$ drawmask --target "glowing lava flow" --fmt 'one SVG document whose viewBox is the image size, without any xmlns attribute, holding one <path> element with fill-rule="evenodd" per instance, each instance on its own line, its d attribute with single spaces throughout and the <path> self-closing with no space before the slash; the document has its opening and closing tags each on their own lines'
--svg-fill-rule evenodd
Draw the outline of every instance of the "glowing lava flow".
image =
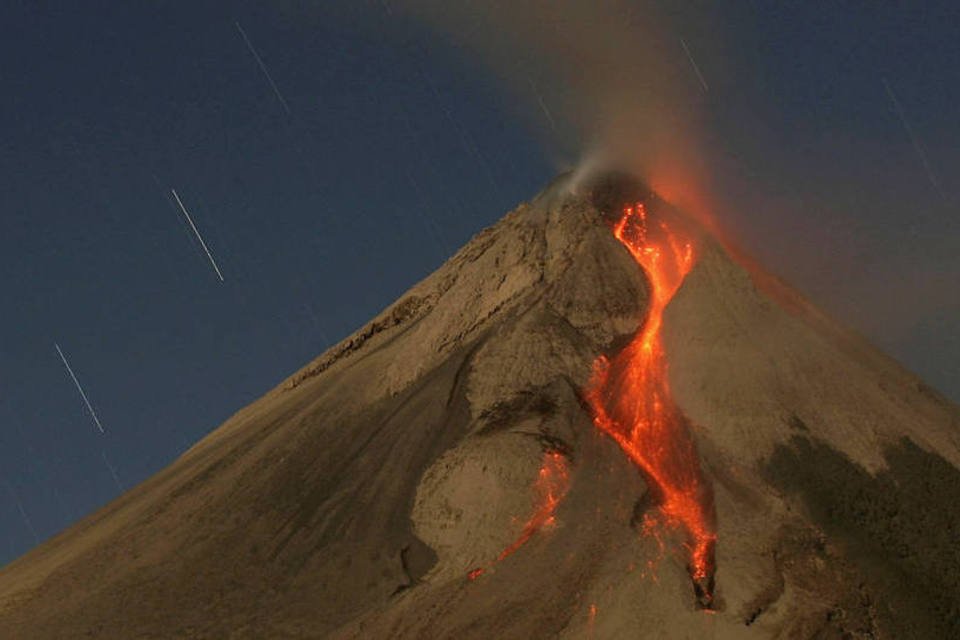
<svg viewBox="0 0 960 640">
<path fill-rule="evenodd" d="M 548 451 L 544 454 L 534 487 L 535 501 L 534 511 L 525 524 L 518 538 L 498 555 L 496 561 L 500 562 L 523 546 L 538 531 L 551 526 L 555 523 L 555 510 L 567 492 L 569 485 L 569 472 L 567 459 L 559 451 Z M 482 566 L 468 572 L 468 579 L 474 580 L 484 573 Z"/>
<path fill-rule="evenodd" d="M 685 418 L 673 402 L 667 375 L 667 363 L 661 339 L 661 329 L 664 310 L 693 266 L 694 258 L 692 244 L 661 220 L 649 225 L 643 204 L 625 208 L 613 231 L 615 236 L 629 251 L 648 276 L 651 287 L 648 317 L 643 328 L 623 350 L 611 360 L 602 356 L 594 363 L 594 374 L 586 395 L 594 413 L 596 425 L 615 440 L 659 494 L 661 512 L 667 526 L 682 526 L 688 536 L 690 571 L 701 605 L 708 609 L 712 601 L 713 556 L 716 537 L 711 492 L 702 475 L 696 449 Z"/>
<path fill-rule="evenodd" d="M 569 477 L 566 460 L 562 454 L 556 451 L 547 451 L 544 456 L 535 486 L 535 493 L 538 504 L 533 513 L 526 523 L 519 537 L 498 556 L 497 560 L 501 561 L 525 544 L 537 531 L 554 524 L 555 520 L 554 512 L 568 489 Z"/>
</svg>

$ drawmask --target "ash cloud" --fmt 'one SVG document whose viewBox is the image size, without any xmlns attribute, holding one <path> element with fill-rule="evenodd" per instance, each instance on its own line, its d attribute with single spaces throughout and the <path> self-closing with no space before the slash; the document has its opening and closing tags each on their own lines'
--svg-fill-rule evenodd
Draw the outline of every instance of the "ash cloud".
<svg viewBox="0 0 960 640">
<path fill-rule="evenodd" d="M 911 120 L 908 142 L 881 83 L 900 59 L 919 60 L 917 42 L 903 39 L 908 10 L 824 12 L 796 8 L 716 7 L 702 1 L 673 6 L 648 0 L 551 0 L 454 4 L 440 0 L 386 0 L 395 11 L 413 15 L 457 48 L 466 48 L 508 83 L 524 114 L 538 126 L 561 169 L 615 166 L 638 174 L 666 199 L 697 216 L 846 323 L 856 327 L 954 398 L 960 397 L 960 319 L 956 287 L 949 284 L 960 268 L 951 175 L 960 164 L 955 149 L 956 129 L 927 109 L 928 130 Z M 900 73 L 902 110 L 917 114 L 926 98 L 908 91 L 936 79 L 936 69 L 913 67 L 908 72 L 921 76 L 914 82 Z M 914 151 L 919 136 L 929 147 L 919 159 L 938 168 L 937 193 L 932 193 Z M 934 13 L 905 32 L 918 32 L 945 18 Z M 924 41 L 923 46 L 950 56 L 951 49 L 942 42 Z M 944 85 L 937 89 L 946 96 L 957 91 Z"/>
<path fill-rule="evenodd" d="M 703 192 L 705 182 L 699 145 L 704 86 L 679 34 L 668 26 L 668 20 L 652 2 L 553 0 L 532 0 L 525 2 L 451 3 L 440 0 L 402 0 L 394 5 L 425 20 L 447 38 L 469 48 L 488 63 L 526 102 L 525 112 L 539 125 L 557 155 L 587 170 L 596 166 L 612 166 L 637 172 L 668 199 L 702 213 L 703 199 L 691 196 Z"/>
</svg>

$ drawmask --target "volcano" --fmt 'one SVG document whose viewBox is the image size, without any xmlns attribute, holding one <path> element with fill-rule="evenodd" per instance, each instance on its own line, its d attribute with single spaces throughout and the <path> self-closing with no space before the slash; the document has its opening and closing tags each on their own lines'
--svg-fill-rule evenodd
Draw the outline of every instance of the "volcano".
<svg viewBox="0 0 960 640">
<path fill-rule="evenodd" d="M 583 181 L 566 174 L 481 234 L 377 317 L 237 414 L 155 476 L 0 571 L 0 637 L 6 638 L 939 638 L 960 637 L 960 410 L 853 332 L 830 320 L 795 291 L 733 253 L 707 229 L 629 176 L 610 172 Z"/>
</svg>

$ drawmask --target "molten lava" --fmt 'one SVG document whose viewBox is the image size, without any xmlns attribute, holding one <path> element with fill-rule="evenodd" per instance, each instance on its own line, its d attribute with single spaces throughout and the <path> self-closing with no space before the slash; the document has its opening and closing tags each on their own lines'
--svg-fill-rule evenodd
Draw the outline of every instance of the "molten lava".
<svg viewBox="0 0 960 640">
<path fill-rule="evenodd" d="M 498 556 L 498 561 L 501 561 L 521 547 L 538 531 L 545 527 L 553 525 L 555 521 L 554 512 L 567 491 L 569 480 L 569 475 L 566 460 L 562 454 L 556 451 L 547 451 L 544 455 L 535 486 L 535 510 L 526 523 L 519 537 Z"/>
<path fill-rule="evenodd" d="M 647 274 L 651 287 L 648 317 L 642 329 L 624 349 L 611 360 L 601 356 L 594 364 L 594 373 L 586 397 L 594 412 L 596 426 L 615 440 L 642 472 L 659 496 L 662 519 L 667 526 L 682 527 L 688 538 L 689 568 L 701 606 L 708 608 L 712 601 L 713 558 L 716 535 L 711 491 L 702 474 L 694 442 L 687 421 L 672 400 L 667 373 L 667 364 L 661 337 L 664 310 L 693 266 L 694 258 L 692 243 L 663 220 L 650 224 L 643 204 L 625 208 L 612 231 Z"/>
<path fill-rule="evenodd" d="M 501 552 L 495 562 L 500 562 L 523 546 L 537 532 L 554 524 L 555 518 L 554 512 L 569 488 L 569 472 L 567 459 L 559 451 L 545 451 L 534 487 L 534 511 L 526 522 L 518 538 Z M 468 572 L 468 579 L 474 580 L 484 573 L 483 567 L 478 567 Z"/>
</svg>

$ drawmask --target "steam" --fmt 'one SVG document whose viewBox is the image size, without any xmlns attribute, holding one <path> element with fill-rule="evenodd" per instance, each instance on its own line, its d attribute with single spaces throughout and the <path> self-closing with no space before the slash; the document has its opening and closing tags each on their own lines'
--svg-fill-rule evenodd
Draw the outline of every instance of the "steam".
<svg viewBox="0 0 960 640">
<path fill-rule="evenodd" d="M 690 66 L 689 52 L 680 36 L 670 28 L 651 1 L 627 2 L 620 0 L 529 0 L 525 2 L 451 3 L 440 0 L 401 0 L 395 5 L 419 16 L 447 37 L 474 50 L 530 105 L 528 115 L 536 119 L 559 155 L 573 158 L 582 173 L 595 167 L 607 166 L 630 170 L 648 181 L 662 196 L 687 209 L 702 210 L 702 200 L 690 196 L 703 191 L 705 179 L 698 169 L 702 164 L 699 106 L 703 103 L 703 85 Z"/>
<path fill-rule="evenodd" d="M 931 168 L 938 154 L 920 147 L 919 160 L 926 175 L 916 165 L 917 133 L 905 118 L 906 106 L 895 99 L 889 125 L 906 127 L 909 140 L 886 142 L 851 122 L 840 128 L 838 143 L 824 137 L 824 126 L 790 118 L 757 87 L 765 83 L 753 41 L 744 43 L 724 20 L 731 11 L 699 4 L 614 0 L 492 0 L 485 2 L 434 0 L 380 0 L 396 11 L 412 14 L 458 48 L 465 47 L 507 82 L 526 116 L 540 128 L 561 169 L 575 168 L 579 176 L 608 167 L 635 172 L 665 199 L 704 221 L 729 245 L 734 244 L 808 294 L 831 313 L 867 332 L 868 336 L 956 396 L 960 378 L 957 335 L 960 301 L 950 278 L 960 271 L 955 197 Z M 840 75 L 855 87 L 879 72 L 865 52 Z M 886 104 L 890 93 L 877 75 L 874 103 L 859 105 L 877 121 L 876 104 Z M 789 145 L 803 139 L 802 153 Z M 931 196 L 926 180 L 931 174 L 934 188 Z"/>
</svg>

